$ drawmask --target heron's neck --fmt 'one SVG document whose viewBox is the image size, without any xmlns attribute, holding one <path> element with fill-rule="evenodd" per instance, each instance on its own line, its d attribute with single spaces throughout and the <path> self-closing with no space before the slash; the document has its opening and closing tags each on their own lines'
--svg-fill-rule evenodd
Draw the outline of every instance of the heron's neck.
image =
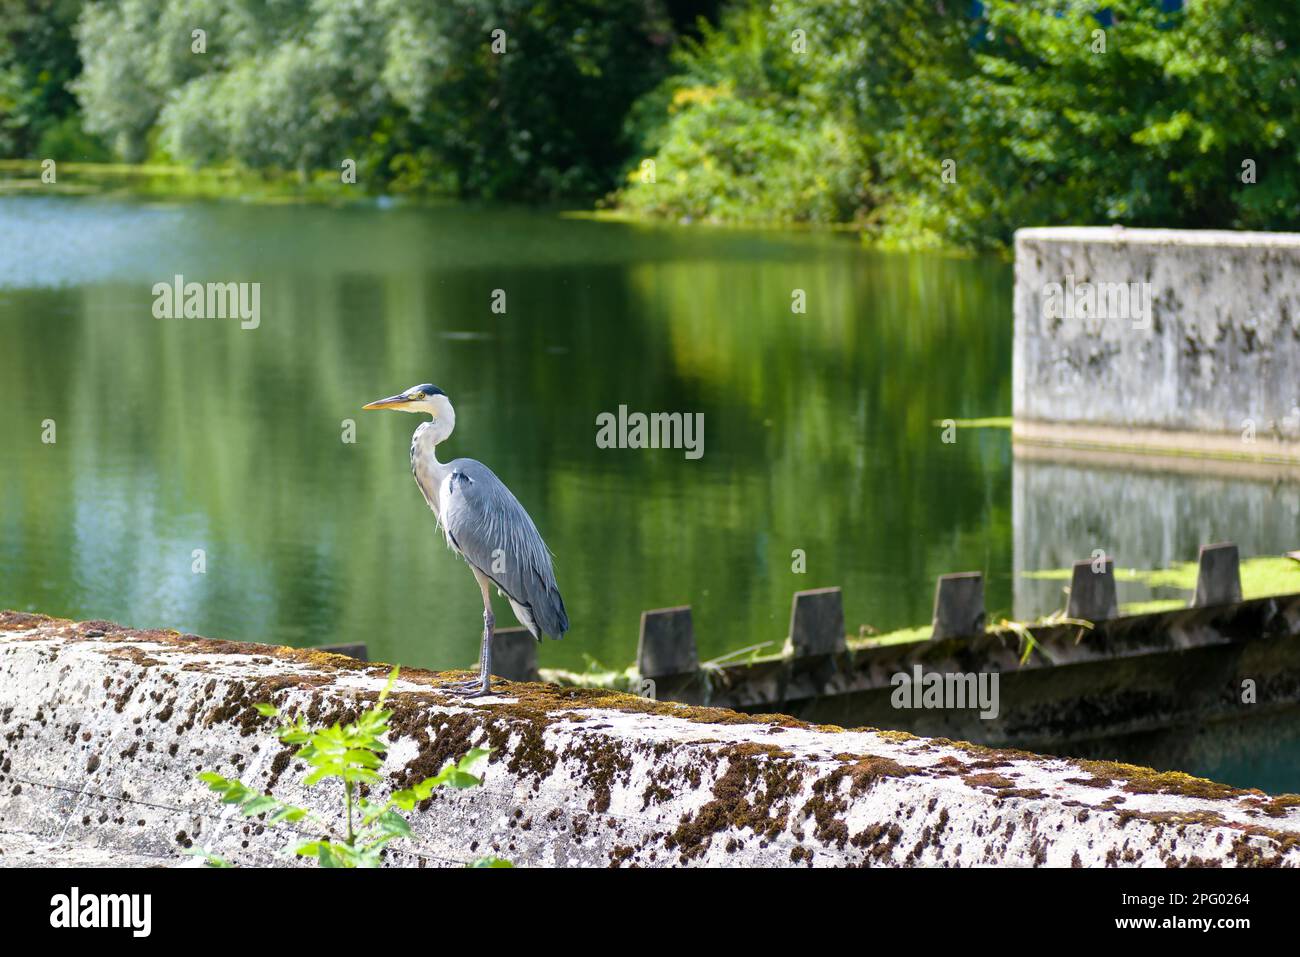
<svg viewBox="0 0 1300 957">
<path fill-rule="evenodd" d="M 426 456 L 430 462 L 437 470 L 441 471 L 443 467 L 436 454 L 436 448 L 450 436 L 454 423 L 436 418 L 422 425 L 416 432 L 415 441 L 421 453 Z"/>
</svg>

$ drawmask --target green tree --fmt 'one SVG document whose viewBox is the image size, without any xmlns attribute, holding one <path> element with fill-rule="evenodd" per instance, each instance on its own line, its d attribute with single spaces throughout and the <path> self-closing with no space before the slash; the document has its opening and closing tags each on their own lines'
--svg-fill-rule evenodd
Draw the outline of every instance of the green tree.
<svg viewBox="0 0 1300 957">
<path fill-rule="evenodd" d="M 1295 178 L 1300 11 L 1284 0 L 1247 4 L 1207 0 L 1168 11 L 1159 0 L 1117 0 L 1104 6 L 1081 0 L 988 0 L 979 13 L 939 0 L 884 0 L 872 4 L 781 0 L 772 4 L 740 3 L 674 59 L 675 74 L 631 112 L 647 156 L 676 173 L 649 185 L 635 175 L 617 199 L 626 208 L 649 214 L 759 220 L 860 220 L 872 235 L 894 245 L 1003 246 L 1021 226 L 1073 223 L 1182 227 L 1293 228 L 1300 217 L 1300 179 Z M 808 52 L 791 56 L 797 31 Z M 819 142 L 832 127 L 838 149 Z"/>
<path fill-rule="evenodd" d="M 1300 212 L 1300 181 L 1292 174 L 1298 153 L 1292 133 L 1300 122 L 1296 84 L 1300 58 L 1300 8 L 1274 0 L 1245 5 L 1223 0 L 1204 0 L 1167 13 L 1153 0 L 1122 0 L 1109 4 L 1109 16 L 1098 15 L 1096 5 L 1074 2 L 1049 6 L 994 0 L 987 7 L 990 44 L 978 56 L 978 72 L 969 85 L 966 102 L 972 136 L 957 144 L 972 175 L 960 194 L 966 221 L 978 213 L 988 218 L 987 239 L 1005 239 L 1016 226 L 1072 222 L 1178 227 L 1293 228 Z M 1255 163 L 1257 183 L 1243 182 L 1243 162 Z"/>
<path fill-rule="evenodd" d="M 629 147 L 622 135 L 622 120 L 631 102 L 663 77 L 672 29 L 657 0 L 332 0 L 270 4 L 248 0 L 223 5 L 205 0 L 105 0 L 86 6 L 76 31 L 85 70 L 75 85 L 90 130 L 106 136 L 123 159 L 140 160 L 155 146 L 172 158 L 203 165 L 234 162 L 254 169 L 337 172 L 343 158 L 357 159 L 363 181 L 378 187 L 450 189 L 472 197 L 534 199 L 595 192 L 609 187 Z M 206 51 L 191 49 L 194 29 L 206 31 Z"/>
<path fill-rule="evenodd" d="M 698 41 L 685 41 L 674 58 L 675 75 L 636 105 L 632 116 L 646 154 L 655 160 L 657 182 L 650 184 L 633 168 L 619 202 L 627 209 L 672 216 L 697 216 L 754 221 L 869 222 L 887 199 L 881 187 L 908 165 L 906 132 L 916 117 L 942 110 L 951 91 L 949 78 L 972 69 L 966 43 L 974 25 L 963 15 L 946 12 L 937 0 L 891 0 L 861 4 L 790 0 L 768 4 L 742 3 L 730 8 L 717 29 L 702 25 Z"/>
<path fill-rule="evenodd" d="M 104 147 L 82 129 L 76 100 L 68 85 L 82 70 L 73 29 L 82 4 L 79 0 L 0 0 L 0 153 L 6 157 L 47 158 L 91 160 L 105 157 Z"/>
</svg>

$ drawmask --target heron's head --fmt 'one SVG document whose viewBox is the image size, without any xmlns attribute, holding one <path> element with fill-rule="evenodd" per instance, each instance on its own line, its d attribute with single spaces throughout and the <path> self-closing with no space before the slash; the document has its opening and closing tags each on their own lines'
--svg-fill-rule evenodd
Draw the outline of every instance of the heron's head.
<svg viewBox="0 0 1300 957">
<path fill-rule="evenodd" d="M 424 384 L 411 387 L 399 394 L 371 402 L 363 406 L 364 410 L 390 409 L 409 412 L 430 414 L 435 422 L 441 421 L 449 425 L 454 424 L 454 413 L 450 402 L 443 390 L 431 384 Z"/>
</svg>

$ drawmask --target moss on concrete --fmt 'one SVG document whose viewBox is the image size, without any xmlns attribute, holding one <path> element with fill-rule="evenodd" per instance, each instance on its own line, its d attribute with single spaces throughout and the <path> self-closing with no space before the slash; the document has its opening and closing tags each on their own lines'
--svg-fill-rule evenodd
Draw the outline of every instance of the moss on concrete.
<svg viewBox="0 0 1300 957">
<path fill-rule="evenodd" d="M 780 859 L 801 864 L 825 861 L 848 849 L 861 849 L 860 861 L 898 863 L 980 859 L 1016 840 L 1019 854 L 1046 861 L 1050 839 L 1033 831 L 1038 815 L 1060 815 L 1072 803 L 1038 785 L 1078 783 L 1100 793 L 1065 789 L 1083 814 L 1116 815 L 1133 808 L 1124 820 L 1158 828 L 1217 826 L 1217 815 L 1251 838 L 1237 852 L 1246 863 L 1265 867 L 1288 849 L 1294 832 L 1265 825 L 1292 819 L 1300 797 L 1265 795 L 1182 775 L 1112 762 L 1067 762 L 1020 751 L 892 732 L 813 725 L 780 715 L 756 715 L 654 702 L 604 689 L 559 688 L 502 681 L 499 699 L 462 701 L 443 686 L 468 674 L 406 670 L 389 701 L 401 757 L 388 771 L 393 787 L 436 773 L 446 762 L 486 743 L 516 805 L 528 795 L 582 794 L 580 805 L 560 812 L 567 833 L 580 843 L 590 832 L 620 850 L 610 863 L 643 866 L 668 850 L 678 861 L 721 860 L 781 841 Z M 55 653 L 111 661 L 101 698 L 111 713 L 116 703 L 171 735 L 195 728 L 221 731 L 223 740 L 236 744 L 224 758 L 239 771 L 272 733 L 275 720 L 261 717 L 253 706 L 267 700 L 320 721 L 347 720 L 372 702 L 390 668 L 317 652 L 187 638 L 174 632 L 137 632 L 103 622 L 77 624 L 32 616 L 18 628 L 40 627 L 51 648 L 22 645 L 33 674 Z M 1222 802 L 1223 812 L 1192 804 L 1175 813 L 1202 817 L 1155 819 L 1138 795 L 1167 795 L 1196 802 Z M 291 752 L 268 742 L 258 764 L 263 781 L 279 781 L 292 764 Z M 658 830 L 625 835 L 625 822 L 638 810 L 664 816 Z M 129 753 L 131 762 L 145 759 L 129 738 L 102 749 L 97 742 L 81 756 Z M 514 816 L 502 847 L 541 822 L 540 816 Z M 967 853 L 949 847 L 946 836 L 957 825 L 965 836 Z M 674 740 L 637 739 L 640 732 L 673 727 Z M 626 721 L 614 715 L 664 716 L 684 723 Z M 704 804 L 684 812 L 679 801 L 703 789 Z M 176 675 L 185 675 L 186 699 L 174 696 Z M 16 742 L 27 726 L 4 719 Z M 1183 862 L 1172 837 L 1162 853 Z M 60 726 L 52 733 L 79 738 L 81 731 Z M 36 722 L 57 720 L 50 711 L 36 711 Z M 950 807 L 968 816 L 956 824 L 947 814 Z M 697 733 L 682 730 L 689 723 L 714 727 Z M 0 613 L 0 630 L 19 619 Z M 870 821 L 851 813 L 870 804 Z M 1244 826 L 1243 813 L 1258 823 Z"/>
</svg>

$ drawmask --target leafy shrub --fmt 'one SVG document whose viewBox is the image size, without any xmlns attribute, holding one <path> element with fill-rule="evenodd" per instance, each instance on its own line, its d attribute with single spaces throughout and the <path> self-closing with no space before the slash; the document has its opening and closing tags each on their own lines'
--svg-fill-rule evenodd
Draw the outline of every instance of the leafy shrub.
<svg viewBox="0 0 1300 957">
<path fill-rule="evenodd" d="M 1081 0 L 992 0 L 971 6 L 927 0 L 824 4 L 815 0 L 739 3 L 696 44 L 686 44 L 674 60 L 674 75 L 635 106 L 630 117 L 660 175 L 653 185 L 634 180 L 616 199 L 626 209 L 657 215 L 753 219 L 862 221 L 875 238 L 894 245 L 1002 246 L 1021 226 L 1075 223 L 1207 228 L 1294 228 L 1300 217 L 1300 179 L 1291 173 L 1297 158 L 1293 132 L 1300 126 L 1300 11 L 1285 0 L 1245 4 L 1224 0 L 1116 0 L 1103 5 Z M 680 99 L 692 90 L 720 91 L 713 99 Z M 808 46 L 802 56 L 791 50 L 797 30 Z M 1245 162 L 1253 162 L 1258 182 L 1245 182 Z"/>
<path fill-rule="evenodd" d="M 197 775 L 226 804 L 236 805 L 245 817 L 260 817 L 269 825 L 284 823 L 305 825 L 315 830 L 318 836 L 295 842 L 293 854 L 317 858 L 321 866 L 333 868 L 379 867 L 385 846 L 393 840 L 413 836 L 403 812 L 411 811 L 440 787 L 471 788 L 482 782 L 470 772 L 476 763 L 490 752 L 486 749 L 472 749 L 458 762 L 449 762 L 438 774 L 391 794 L 386 802 L 374 802 L 361 791 L 380 782 L 392 711 L 383 707 L 399 672 L 395 667 L 375 706 L 351 724 L 310 729 L 303 714 L 276 732 L 283 743 L 300 746 L 293 756 L 309 766 L 303 784 L 311 788 L 333 780 L 342 783 L 343 811 L 340 821 L 330 822 L 303 808 L 210 771 Z M 508 862 L 487 856 L 474 861 L 474 867 L 510 867 Z M 222 858 L 194 848 L 190 853 L 205 857 L 212 866 L 229 866 Z M 257 710 L 265 717 L 280 717 L 279 710 L 269 704 L 257 704 Z"/>
<path fill-rule="evenodd" d="M 687 103 L 655 157 L 654 182 L 642 181 L 642 169 L 633 169 L 623 206 L 641 213 L 716 221 L 835 223 L 852 219 L 864 192 L 861 180 L 865 170 L 854 134 L 834 121 L 737 97 L 731 89 L 696 88 L 685 93 L 707 90 L 708 95 Z"/>
</svg>

